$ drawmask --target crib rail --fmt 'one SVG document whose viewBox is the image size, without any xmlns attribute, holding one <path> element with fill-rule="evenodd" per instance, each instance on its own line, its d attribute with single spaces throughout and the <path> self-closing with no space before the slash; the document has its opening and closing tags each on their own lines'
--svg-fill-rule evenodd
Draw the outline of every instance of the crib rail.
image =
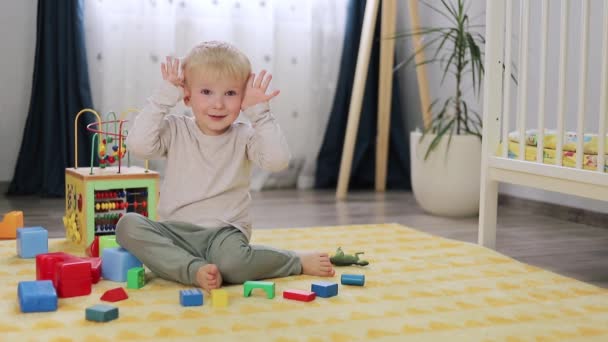
<svg viewBox="0 0 608 342">
<path fill-rule="evenodd" d="M 575 169 L 584 169 L 584 142 L 586 117 L 589 102 L 599 100 L 588 95 L 589 48 L 590 26 L 590 0 L 571 1 L 563 0 L 559 3 L 559 31 L 549 29 L 550 17 L 549 5 L 557 6 L 557 1 L 541 0 L 540 5 L 540 26 L 531 30 L 531 4 L 539 4 L 539 2 L 528 0 L 504 0 L 494 2 L 488 1 L 487 16 L 491 16 L 489 9 L 493 7 L 497 11 L 492 22 L 488 24 L 494 26 L 500 17 L 502 25 L 493 37 L 487 36 L 486 59 L 493 54 L 488 49 L 498 38 L 503 44 L 496 46 L 497 62 L 502 67 L 500 84 L 492 84 L 502 89 L 499 95 L 502 99 L 495 104 L 497 112 L 501 113 L 497 119 L 500 123 L 495 131 L 488 131 L 501 137 L 492 153 L 498 152 L 504 158 L 509 158 L 509 132 L 514 131 L 518 133 L 519 139 L 517 158 L 525 161 L 527 123 L 529 114 L 529 108 L 534 106 L 537 117 L 536 162 L 544 163 L 545 129 L 555 128 L 556 139 L 555 148 L 555 165 L 562 166 L 564 153 L 566 121 L 576 115 L 576 130 L 569 126 L 567 131 L 575 131 L 577 135 Z M 605 151 L 608 109 L 608 0 L 603 2 L 601 58 L 599 109 L 597 125 L 597 131 L 590 132 L 598 135 L 597 167 L 596 171 L 604 173 L 606 159 Z M 557 72 L 557 81 L 556 106 L 555 127 L 547 127 L 547 78 Z M 549 49 L 550 36 L 555 33 L 559 34 L 559 60 L 556 70 L 549 70 L 548 58 L 552 58 Z M 539 35 L 538 70 L 529 70 L 529 64 L 531 59 L 530 52 L 533 48 L 530 44 L 530 35 Z M 569 65 L 568 56 L 571 49 L 577 50 L 577 79 L 568 79 Z M 535 103 L 530 103 L 529 90 L 537 86 L 539 96 Z M 581 7 L 580 14 L 573 18 L 570 7 L 573 3 Z M 575 41 L 569 43 L 569 32 L 574 28 L 579 34 Z M 513 46 L 516 42 L 518 50 L 516 64 L 512 62 Z M 576 101 L 576 112 L 568 112 L 569 101 Z M 576 93 L 569 94 L 567 86 L 571 85 L 576 81 Z M 513 15 L 514 3 L 519 5 L 519 16 Z M 516 74 L 517 86 L 510 80 L 512 74 Z M 510 127 L 511 117 L 515 114 L 515 127 Z M 491 115 L 484 119 L 484 124 L 495 118 Z M 514 26 L 519 28 L 519 35 L 514 37 Z M 539 75 L 535 80 L 531 80 L 530 74 Z M 573 19 L 578 19 L 579 24 L 572 26 Z M 514 73 L 513 65 L 517 65 L 517 72 Z M 513 87 L 517 91 L 513 100 Z M 512 113 L 512 100 L 516 111 Z M 503 146 L 497 148 L 501 141 Z M 488 75 L 492 71 L 486 70 Z"/>
<path fill-rule="evenodd" d="M 608 119 L 608 0 L 602 1 L 601 24 L 601 43 L 590 46 L 590 35 L 598 29 L 590 30 L 591 17 L 595 20 L 598 15 L 591 16 L 590 0 L 533 1 L 529 0 L 486 0 L 486 43 L 484 93 L 484 124 L 483 131 L 479 231 L 478 242 L 484 246 L 495 247 L 498 185 L 503 182 L 570 194 L 604 201 L 608 201 L 608 173 L 604 171 L 606 160 L 606 138 Z M 591 171 L 585 163 L 585 124 L 594 128 L 590 133 L 597 133 L 597 167 Z M 536 154 L 530 162 L 526 156 L 526 125 L 530 111 L 537 114 Z M 576 132 L 575 161 L 571 166 L 571 155 L 567 156 L 568 167 L 564 167 L 565 130 Z M 555 141 L 551 153 L 555 153 L 554 164 L 547 163 L 544 153 L 549 153 L 545 144 L 545 132 L 546 128 L 555 128 Z M 601 61 L 591 69 L 589 65 L 590 51 L 601 47 Z M 509 132 L 517 132 L 520 138 L 516 149 L 509 149 Z M 599 84 L 596 77 L 588 80 L 587 76 L 590 70 L 595 77 L 599 71 Z M 519 50 L 513 64 L 512 57 L 514 47 Z M 538 68 L 530 67 L 529 61 L 537 62 Z M 511 81 L 511 74 L 516 74 L 517 84 Z M 590 96 L 599 86 L 599 96 Z M 573 29 L 577 36 L 568 42 Z M 572 6 L 580 6 L 580 10 L 571 12 Z M 569 54 L 580 61 L 568 61 Z M 556 52 L 552 54 L 549 48 L 552 43 Z M 518 152 L 517 159 L 513 159 L 511 152 Z M 538 91 L 538 97 L 530 96 L 534 91 Z M 554 82 L 557 78 L 556 88 L 548 82 Z M 520 31 L 519 37 L 515 33 L 514 27 Z M 576 80 L 568 75 L 577 74 Z M 518 7 L 519 15 L 513 14 Z M 569 111 L 569 105 L 576 109 Z M 510 127 L 512 120 L 516 126 Z M 549 113 L 548 108 L 556 109 Z M 540 26 L 536 21 L 539 17 Z"/>
</svg>

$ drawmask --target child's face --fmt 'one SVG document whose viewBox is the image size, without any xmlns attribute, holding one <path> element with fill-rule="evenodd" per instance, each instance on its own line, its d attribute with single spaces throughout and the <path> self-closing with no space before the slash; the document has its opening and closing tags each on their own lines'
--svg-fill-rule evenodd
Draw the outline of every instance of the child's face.
<svg viewBox="0 0 608 342">
<path fill-rule="evenodd" d="M 205 135 L 220 135 L 224 133 L 237 118 L 240 113 L 244 90 L 245 83 L 236 79 L 230 78 L 208 78 L 203 75 L 198 75 L 188 79 L 188 84 L 184 86 L 185 104 L 192 108 L 197 125 Z"/>
</svg>

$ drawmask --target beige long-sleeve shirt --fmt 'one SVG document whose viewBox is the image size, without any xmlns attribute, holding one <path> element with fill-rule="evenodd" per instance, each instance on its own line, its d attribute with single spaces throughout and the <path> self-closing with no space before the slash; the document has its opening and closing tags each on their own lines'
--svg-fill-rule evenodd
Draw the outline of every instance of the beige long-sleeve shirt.
<svg viewBox="0 0 608 342">
<path fill-rule="evenodd" d="M 249 191 L 252 163 L 263 169 L 276 172 L 286 168 L 291 157 L 284 135 L 269 109 L 268 103 L 261 103 L 246 109 L 244 113 L 252 123 L 235 122 L 224 134 L 217 136 L 210 136 L 203 133 L 198 127 L 193 117 L 170 115 L 170 111 L 182 97 L 182 91 L 168 82 L 164 82 L 156 93 L 148 99 L 147 103 L 135 119 L 129 130 L 127 140 L 127 148 L 138 157 L 148 159 L 166 158 L 164 179 L 161 186 L 158 207 L 159 220 L 164 220 L 188 222 L 210 228 L 215 228 L 230 225 L 237 227 L 250 239 L 252 226 L 249 211 L 251 197 Z"/>
</svg>

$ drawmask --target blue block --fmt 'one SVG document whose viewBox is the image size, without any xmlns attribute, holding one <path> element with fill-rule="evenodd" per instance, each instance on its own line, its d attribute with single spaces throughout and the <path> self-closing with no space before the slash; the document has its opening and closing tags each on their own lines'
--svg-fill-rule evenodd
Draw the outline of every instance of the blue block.
<svg viewBox="0 0 608 342">
<path fill-rule="evenodd" d="M 327 298 L 335 296 L 338 294 L 338 284 L 329 282 L 319 281 L 321 282 L 313 282 L 311 286 L 311 292 L 315 292 L 318 297 Z"/>
<path fill-rule="evenodd" d="M 25 228 L 17 228 L 17 239 L 16 243 L 17 247 L 17 254 L 22 258 L 33 258 L 40 254 L 48 253 L 48 231 L 41 227 L 29 227 Z"/>
<path fill-rule="evenodd" d="M 51 280 L 43 280 L 41 281 L 23 281 L 18 283 L 18 295 L 20 310 L 25 313 L 32 312 L 48 312 L 57 310 L 58 300 L 55 288 L 54 288 Z"/>
<path fill-rule="evenodd" d="M 187 290 L 180 290 L 180 304 L 183 306 L 199 306 L 203 305 L 203 296 L 202 292 L 198 289 L 189 289 Z"/>
<path fill-rule="evenodd" d="M 90 321 L 101 322 L 107 322 L 118 318 L 119 314 L 118 308 L 110 305 L 102 304 L 98 304 L 90 307 L 86 308 L 85 312 L 85 316 L 86 320 Z"/>
<path fill-rule="evenodd" d="M 124 248 L 118 247 L 120 248 L 106 248 L 103 250 L 102 261 L 102 276 L 104 279 L 118 282 L 126 282 L 127 278 L 128 270 L 135 267 L 143 267 L 142 262 Z"/>
<path fill-rule="evenodd" d="M 365 282 L 365 277 L 364 275 L 350 274 L 342 274 L 341 279 L 342 286 L 343 285 L 350 285 L 363 286 Z"/>
</svg>

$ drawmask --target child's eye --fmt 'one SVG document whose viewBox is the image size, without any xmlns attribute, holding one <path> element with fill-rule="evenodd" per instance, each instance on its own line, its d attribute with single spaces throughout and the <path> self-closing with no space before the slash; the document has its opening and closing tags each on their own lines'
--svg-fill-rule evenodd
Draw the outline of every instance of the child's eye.
<svg viewBox="0 0 608 342">
<path fill-rule="evenodd" d="M 203 89 L 201 92 L 202 94 L 207 95 L 211 94 L 211 91 L 208 89 Z"/>
<path fill-rule="evenodd" d="M 236 91 L 231 91 L 233 90 L 226 92 L 226 95 L 229 96 L 233 96 L 237 95 Z"/>
</svg>

